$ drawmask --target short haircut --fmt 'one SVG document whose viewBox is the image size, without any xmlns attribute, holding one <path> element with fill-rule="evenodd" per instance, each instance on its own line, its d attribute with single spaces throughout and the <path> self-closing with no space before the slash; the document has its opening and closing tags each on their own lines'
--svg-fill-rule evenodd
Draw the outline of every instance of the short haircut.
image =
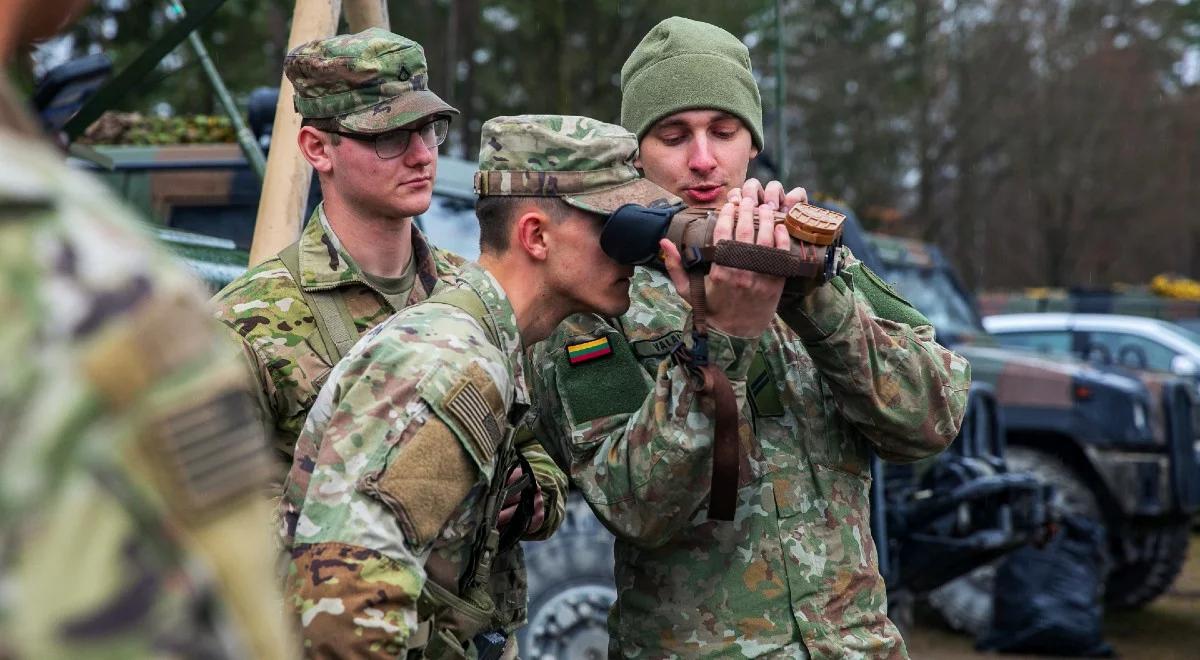
<svg viewBox="0 0 1200 660">
<path fill-rule="evenodd" d="M 480 253 L 503 254 L 509 247 L 511 230 L 520 210 L 532 204 L 555 222 L 567 215 L 567 205 L 558 197 L 505 196 L 481 196 L 476 200 L 475 211 L 480 227 Z"/>
<path fill-rule="evenodd" d="M 309 118 L 302 118 L 301 127 L 309 126 L 321 131 L 329 136 L 330 142 L 333 146 L 339 145 L 342 137 L 339 133 L 334 132 L 325 125 Z"/>
</svg>

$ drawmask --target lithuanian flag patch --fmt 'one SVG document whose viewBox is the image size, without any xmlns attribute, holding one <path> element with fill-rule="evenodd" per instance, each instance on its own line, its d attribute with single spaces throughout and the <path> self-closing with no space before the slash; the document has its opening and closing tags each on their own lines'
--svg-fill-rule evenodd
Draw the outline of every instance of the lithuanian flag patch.
<svg viewBox="0 0 1200 660">
<path fill-rule="evenodd" d="M 577 344 L 567 344 L 567 351 L 569 364 L 573 366 L 588 362 L 612 354 L 612 350 L 607 336 L 597 339 Z"/>
</svg>

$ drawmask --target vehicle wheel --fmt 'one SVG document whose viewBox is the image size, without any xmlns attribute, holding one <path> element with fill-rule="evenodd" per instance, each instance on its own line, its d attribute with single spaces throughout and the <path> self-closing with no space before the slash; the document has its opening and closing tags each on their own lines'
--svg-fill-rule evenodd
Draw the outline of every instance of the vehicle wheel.
<svg viewBox="0 0 1200 660">
<path fill-rule="evenodd" d="M 930 605 L 952 629 L 978 636 L 987 631 L 991 624 L 993 615 L 993 596 L 996 561 L 977 569 L 930 592 L 927 597 Z M 1027 448 L 1009 446 L 1006 451 L 1006 463 L 1010 472 L 1029 472 L 1055 487 L 1055 506 L 1065 513 L 1079 515 L 1102 522 L 1100 507 L 1096 496 L 1071 467 L 1061 460 L 1045 452 Z"/>
<path fill-rule="evenodd" d="M 616 598 L 613 572 L 613 537 L 598 521 L 580 496 L 573 494 L 568 498 L 566 518 L 559 530 L 547 541 L 524 543 L 529 589 L 528 624 L 518 632 L 521 657 L 527 659 L 558 660 L 601 660 L 608 657 L 607 615 Z"/>
<path fill-rule="evenodd" d="M 1190 537 L 1189 526 L 1186 521 L 1168 524 L 1155 529 L 1136 532 L 1130 542 L 1134 544 L 1136 560 L 1116 565 L 1108 578 L 1106 588 L 1106 603 L 1117 608 L 1129 609 L 1142 607 L 1165 593 L 1180 573 L 1187 556 Z"/>
</svg>

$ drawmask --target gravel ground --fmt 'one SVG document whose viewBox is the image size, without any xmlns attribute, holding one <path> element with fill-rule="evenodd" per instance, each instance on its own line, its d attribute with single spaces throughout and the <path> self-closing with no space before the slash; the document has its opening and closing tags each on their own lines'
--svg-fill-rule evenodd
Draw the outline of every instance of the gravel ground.
<svg viewBox="0 0 1200 660">
<path fill-rule="evenodd" d="M 1200 660 L 1200 534 L 1194 534 L 1189 549 L 1189 556 L 1182 573 L 1168 593 L 1143 609 L 1130 612 L 1110 612 L 1105 619 L 1104 636 L 1122 658 L 1133 660 Z M 916 660 L 957 660 L 961 658 L 1040 658 L 1045 656 L 1000 655 L 975 652 L 971 638 L 947 631 L 935 622 L 920 620 L 907 639 L 911 656 Z"/>
</svg>

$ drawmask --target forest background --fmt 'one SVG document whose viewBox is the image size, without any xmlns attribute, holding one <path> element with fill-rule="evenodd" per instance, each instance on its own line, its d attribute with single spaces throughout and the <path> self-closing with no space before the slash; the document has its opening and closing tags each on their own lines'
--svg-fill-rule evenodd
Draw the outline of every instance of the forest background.
<svg viewBox="0 0 1200 660">
<path fill-rule="evenodd" d="M 717 24 L 741 38 L 749 48 L 763 95 L 767 143 L 755 171 L 847 202 L 871 228 L 935 242 L 945 251 L 971 288 L 1030 286 L 1103 286 L 1118 282 L 1143 283 L 1162 271 L 1200 277 L 1200 1 L 1174 0 L 392 0 L 389 4 L 392 30 L 421 42 L 429 59 L 431 87 L 462 112 L 443 152 L 470 159 L 477 157 L 479 125 L 490 116 L 525 113 L 582 114 L 613 122 L 619 119 L 620 67 L 637 42 L 659 20 L 676 14 Z M 255 87 L 278 85 L 293 3 L 286 0 L 229 0 L 199 32 L 224 79 L 241 103 Z M 160 0 L 98 0 L 70 37 L 39 55 L 43 63 L 103 49 L 121 69 L 173 20 Z M 160 64 L 154 78 L 129 95 L 121 109 L 163 114 L 220 113 L 219 105 L 191 51 L 182 46 Z"/>
</svg>

